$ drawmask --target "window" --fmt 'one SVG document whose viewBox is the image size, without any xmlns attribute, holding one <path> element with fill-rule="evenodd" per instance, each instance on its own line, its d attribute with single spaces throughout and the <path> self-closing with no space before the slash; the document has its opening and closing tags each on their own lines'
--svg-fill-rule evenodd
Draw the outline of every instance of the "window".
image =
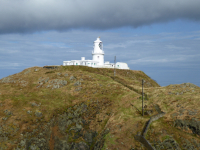
<svg viewBox="0 0 200 150">
<path fill-rule="evenodd" d="M 119 65 L 118 66 L 119 68 Z"/>
<path fill-rule="evenodd" d="M 78 65 L 78 63 L 75 64 Z"/>
<path fill-rule="evenodd" d="M 94 64 L 95 66 L 95 63 Z"/>
<path fill-rule="evenodd" d="M 90 64 L 89 62 L 88 64 Z"/>
<path fill-rule="evenodd" d="M 92 63 L 91 63 L 92 65 L 94 64 Z"/>
<path fill-rule="evenodd" d="M 98 58 L 99 60 L 99 55 Z"/>
</svg>

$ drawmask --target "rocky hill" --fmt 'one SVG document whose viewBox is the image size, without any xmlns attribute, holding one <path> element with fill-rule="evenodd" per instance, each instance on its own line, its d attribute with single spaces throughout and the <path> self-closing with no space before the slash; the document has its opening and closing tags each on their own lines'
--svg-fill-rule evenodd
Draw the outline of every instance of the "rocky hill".
<svg viewBox="0 0 200 150">
<path fill-rule="evenodd" d="M 118 150 L 153 149 L 159 150 L 170 149 L 200 149 L 200 135 L 199 106 L 200 88 L 190 83 L 186 83 L 178 85 L 170 85 L 162 88 L 142 71 L 124 70 L 117 70 L 115 78 L 113 75 L 113 69 L 93 68 L 78 66 L 47 66 L 45 67 L 34 67 L 26 69 L 21 72 L 7 77 L 0 80 L 0 150 L 14 149 L 19 150 L 81 150 L 99 150 L 103 149 Z M 144 78 L 144 116 L 142 116 L 142 107 L 141 82 Z"/>
</svg>

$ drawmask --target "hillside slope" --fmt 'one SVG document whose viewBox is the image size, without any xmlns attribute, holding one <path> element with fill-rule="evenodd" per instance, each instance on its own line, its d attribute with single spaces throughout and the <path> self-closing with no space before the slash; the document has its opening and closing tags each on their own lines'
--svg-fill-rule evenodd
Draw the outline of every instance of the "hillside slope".
<svg viewBox="0 0 200 150">
<path fill-rule="evenodd" d="M 28 68 L 21 72 L 7 77 L 0 80 L 0 149 L 47 149 L 54 150 L 64 149 L 85 150 L 93 149 L 97 150 L 104 149 L 117 149 L 121 150 L 138 149 L 147 149 L 135 137 L 143 131 L 146 123 L 152 116 L 158 114 L 160 110 L 166 113 L 163 117 L 151 124 L 146 136 L 147 140 L 157 149 L 165 149 L 169 147 L 176 149 L 185 148 L 188 146 L 194 149 L 198 149 L 200 129 L 198 118 L 199 108 L 194 106 L 198 106 L 199 93 L 200 89 L 196 86 L 188 83 L 180 85 L 170 85 L 166 87 L 161 87 L 153 80 L 141 71 L 125 70 L 117 70 L 117 76 L 113 78 L 113 69 L 93 68 L 78 66 L 70 66 L 64 67 L 60 66 L 58 67 L 44 67 L 46 68 L 36 67 Z M 141 80 L 144 79 L 145 104 L 145 116 L 141 116 Z"/>
</svg>

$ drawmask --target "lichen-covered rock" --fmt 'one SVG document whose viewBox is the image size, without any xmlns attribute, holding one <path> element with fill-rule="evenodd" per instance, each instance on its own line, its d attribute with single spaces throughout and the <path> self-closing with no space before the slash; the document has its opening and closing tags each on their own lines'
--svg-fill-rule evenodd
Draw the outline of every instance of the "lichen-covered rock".
<svg viewBox="0 0 200 150">
<path fill-rule="evenodd" d="M 83 142 L 78 142 L 80 143 L 75 143 L 72 148 L 72 150 L 89 150 L 90 149 L 88 145 L 87 144 Z"/>
<path fill-rule="evenodd" d="M 63 76 L 67 77 L 69 75 L 67 73 Z"/>
<path fill-rule="evenodd" d="M 0 147 L 2 146 L 1 142 L 9 141 L 9 137 L 13 137 L 15 135 L 20 134 L 20 140 L 12 143 L 16 145 L 15 150 L 24 150 L 28 149 L 33 150 L 49 150 L 51 145 L 56 150 L 62 149 L 69 150 L 88 150 L 90 149 L 99 150 L 103 147 L 105 139 L 104 138 L 105 134 L 102 134 L 105 132 L 101 132 L 101 135 L 97 136 L 98 134 L 96 131 L 88 129 L 90 121 L 84 120 L 84 113 L 88 114 L 90 109 L 85 103 L 80 103 L 82 104 L 77 104 L 68 108 L 64 113 L 52 118 L 49 122 L 44 122 L 46 123 L 40 122 L 44 119 L 40 118 L 36 119 L 38 126 L 30 131 L 30 127 L 27 127 L 28 132 L 26 130 L 22 132 L 19 129 L 12 125 L 11 127 L 6 126 L 3 128 L 0 124 Z M 41 111 L 37 110 L 34 113 L 36 117 L 42 117 L 43 115 Z M 31 111 L 25 111 L 29 114 L 31 114 Z M 5 129 L 10 132 L 5 132 L 4 128 Z"/>
<path fill-rule="evenodd" d="M 4 110 L 4 114 L 8 115 L 12 115 L 13 113 L 9 110 Z"/>
<path fill-rule="evenodd" d="M 43 77 L 39 78 L 39 82 L 37 83 L 43 83 L 43 84 L 48 82 L 49 81 L 49 77 L 45 78 L 41 78 Z"/>
<path fill-rule="evenodd" d="M 42 117 L 42 112 L 38 110 L 36 110 L 35 115 L 37 117 Z"/>
<path fill-rule="evenodd" d="M 79 87 L 75 89 L 75 91 L 79 91 L 83 88 L 81 87 Z"/>
<path fill-rule="evenodd" d="M 196 84 L 188 83 L 184 83 L 182 84 L 192 88 L 197 88 L 199 86 L 194 85 Z"/>
<path fill-rule="evenodd" d="M 163 112 L 161 110 L 159 106 L 160 105 L 155 104 L 157 105 L 154 106 L 156 110 L 159 114 Z"/>
<path fill-rule="evenodd" d="M 35 107 L 33 106 L 39 106 L 34 102 L 30 103 L 31 105 L 31 106 Z"/>
<path fill-rule="evenodd" d="M 171 137 L 172 138 L 166 139 L 162 142 L 160 141 L 158 141 L 154 143 L 154 148 L 155 146 L 156 150 L 160 150 L 164 149 L 171 150 L 169 149 L 174 150 L 181 150 L 181 149 L 178 143 Z"/>
<path fill-rule="evenodd" d="M 199 112 L 195 109 L 193 110 L 188 110 L 188 115 L 195 115 Z"/>
<path fill-rule="evenodd" d="M 176 119 L 174 122 L 174 126 L 177 127 L 181 127 L 179 128 L 184 129 L 188 130 L 188 129 L 192 130 L 193 134 L 195 134 L 200 135 L 200 121 L 198 121 L 194 118 L 190 120 L 184 120 Z"/>
<path fill-rule="evenodd" d="M 52 87 L 52 89 L 55 89 L 60 88 L 66 85 L 67 85 L 67 81 L 66 80 L 54 79 L 48 82 L 50 83 L 45 87 L 48 88 Z"/>
<path fill-rule="evenodd" d="M 75 80 L 76 78 L 74 76 L 70 76 L 70 80 Z"/>
<path fill-rule="evenodd" d="M 93 142 L 95 137 L 96 137 L 97 133 L 92 131 L 89 131 L 85 133 L 84 137 L 83 137 L 86 142 L 91 143 Z"/>
<path fill-rule="evenodd" d="M 31 70 L 27 70 L 24 74 L 26 75 L 27 74 L 31 72 Z"/>
<path fill-rule="evenodd" d="M 21 86 L 27 86 L 28 82 L 23 80 L 20 81 L 20 80 L 17 82 L 21 84 Z"/>
<path fill-rule="evenodd" d="M 74 83 L 74 86 L 78 86 L 82 84 L 80 83 L 82 82 L 78 81 Z"/>
<path fill-rule="evenodd" d="M 8 76 L 9 77 L 2 78 L 1 83 L 15 83 L 16 81 L 12 79 L 12 78 Z"/>
<path fill-rule="evenodd" d="M 33 112 L 29 110 L 28 109 L 27 114 L 31 114 Z"/>
</svg>

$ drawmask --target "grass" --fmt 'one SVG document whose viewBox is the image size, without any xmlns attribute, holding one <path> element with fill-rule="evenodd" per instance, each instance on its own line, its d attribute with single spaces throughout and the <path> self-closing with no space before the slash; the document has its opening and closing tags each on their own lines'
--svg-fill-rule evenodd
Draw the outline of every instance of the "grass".
<svg viewBox="0 0 200 150">
<path fill-rule="evenodd" d="M 165 139 L 170 139 L 172 137 L 168 135 L 162 137 L 162 141 L 167 140 Z"/>
<path fill-rule="evenodd" d="M 143 78 L 146 82 L 144 84 L 145 99 L 144 104 L 147 105 L 147 109 L 153 109 L 155 103 L 160 106 L 161 110 L 166 112 L 166 118 L 162 118 L 152 123 L 151 128 L 155 130 L 155 133 L 148 133 L 150 140 L 158 139 L 158 138 L 162 140 L 167 138 L 174 133 L 177 137 L 181 132 L 174 127 L 172 127 L 165 122 L 172 121 L 170 114 L 178 111 L 181 108 L 175 107 L 179 103 L 184 107 L 186 106 L 190 108 L 194 107 L 195 103 L 200 98 L 199 93 L 199 88 L 195 89 L 195 98 L 189 91 L 187 94 L 179 95 L 168 95 L 168 91 L 175 93 L 175 91 L 181 92 L 182 88 L 169 86 L 165 87 L 161 87 L 153 80 L 142 71 L 124 70 L 117 70 L 117 75 L 114 81 L 113 76 L 113 69 L 93 68 L 81 66 L 63 66 L 53 70 L 37 67 L 29 68 L 17 74 L 11 76 L 15 81 L 22 80 L 29 82 L 25 87 L 20 83 L 12 84 L 0 84 L 0 89 L 1 93 L 0 98 L 0 102 L 4 105 L 3 110 L 5 109 L 12 110 L 15 116 L 11 116 L 8 119 L 5 123 L 10 124 L 13 122 L 20 124 L 25 124 L 30 126 L 30 131 L 32 128 L 32 123 L 37 119 L 34 115 L 34 113 L 37 109 L 43 113 L 44 117 L 38 121 L 41 122 L 50 120 L 53 115 L 55 116 L 62 113 L 72 106 L 84 102 L 89 106 L 92 115 L 100 106 L 101 108 L 98 115 L 94 116 L 88 129 L 94 128 L 100 133 L 105 127 L 111 129 L 109 134 L 105 137 L 105 141 L 104 149 L 108 148 L 111 149 L 129 149 L 131 148 L 124 145 L 131 145 L 139 149 L 140 148 L 134 139 L 134 135 L 141 131 L 145 123 L 151 116 L 146 116 L 142 117 L 140 113 L 137 112 L 137 108 L 141 113 L 141 81 Z M 49 78 L 49 80 L 58 79 L 67 81 L 67 85 L 58 89 L 53 89 L 42 87 L 37 88 L 39 79 L 40 77 L 45 78 Z M 34 102 L 37 104 L 41 103 L 41 107 L 32 107 L 29 102 Z M 82 79 L 80 86 L 74 86 L 74 83 Z M 164 129 L 169 131 L 169 133 L 165 134 L 158 132 Z M 25 113 L 29 110 L 33 111 L 32 116 Z M 71 81 L 69 76 L 76 76 L 75 80 Z M 17 133 L 13 138 L 18 138 L 21 133 Z M 74 91 L 78 87 L 82 87 L 81 91 Z M 23 75 L 27 70 L 31 70 L 29 74 Z M 97 123 L 94 118 L 96 118 L 103 121 Z M 0 111 L 2 117 L 6 117 L 4 113 Z M 15 120 L 17 115 L 21 120 L 17 121 Z M 36 68 L 40 70 L 37 72 L 33 72 Z M 57 73 L 63 74 L 58 77 Z M 67 73 L 67 78 L 63 75 Z M 192 135 L 187 135 L 189 139 Z M 98 99 L 99 104 L 95 103 Z M 120 126 L 120 131 L 117 126 Z M 123 142 L 124 146 L 120 143 Z"/>
<path fill-rule="evenodd" d="M 102 149 L 102 150 L 106 150 L 109 144 L 110 145 L 115 145 L 116 143 L 115 139 L 116 141 L 116 136 L 115 138 L 113 134 L 112 136 L 109 132 L 104 138 L 105 139 L 105 143 Z"/>
</svg>

